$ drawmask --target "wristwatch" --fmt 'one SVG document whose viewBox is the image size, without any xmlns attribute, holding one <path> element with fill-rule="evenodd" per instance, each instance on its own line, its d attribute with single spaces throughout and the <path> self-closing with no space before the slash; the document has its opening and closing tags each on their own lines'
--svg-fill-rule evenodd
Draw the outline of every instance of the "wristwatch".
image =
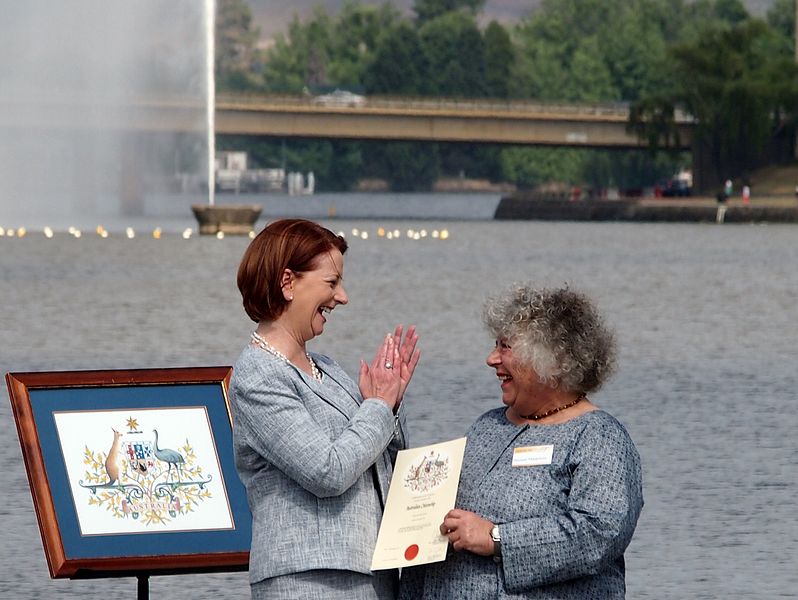
<svg viewBox="0 0 798 600">
<path fill-rule="evenodd" d="M 491 530 L 490 534 L 492 539 L 494 543 L 494 549 L 493 556 L 495 561 L 498 562 L 501 558 L 502 554 L 501 547 L 501 540 L 500 533 L 498 525 L 494 525 Z"/>
</svg>

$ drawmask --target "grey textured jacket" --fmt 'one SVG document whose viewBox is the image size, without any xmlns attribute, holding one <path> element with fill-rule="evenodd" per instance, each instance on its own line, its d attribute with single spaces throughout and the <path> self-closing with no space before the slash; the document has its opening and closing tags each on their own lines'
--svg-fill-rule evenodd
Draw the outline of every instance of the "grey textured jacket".
<svg viewBox="0 0 798 600">
<path fill-rule="evenodd" d="M 517 427 L 506 419 L 504 407 L 482 415 L 469 430 L 456 506 L 472 511 L 499 525 L 503 558 L 500 562 L 467 551 L 455 552 L 450 546 L 446 561 L 403 569 L 400 590 L 401 600 L 455 600 L 519 598 L 557 600 L 617 600 L 625 597 L 624 552 L 631 539 L 643 505 L 640 457 L 624 426 L 603 410 L 586 413 L 562 424 Z M 533 466 L 513 466 L 514 451 L 535 446 L 552 446 L 552 463 Z"/>
<path fill-rule="evenodd" d="M 368 573 L 396 453 L 406 445 L 403 416 L 396 418 L 386 404 L 376 399 L 363 399 L 354 381 L 329 357 L 311 354 L 323 376 L 321 383 L 295 367 L 260 349 L 248 346 L 235 363 L 230 389 L 233 418 L 233 432 L 237 471 L 246 488 L 253 519 L 253 533 L 249 567 L 250 583 L 281 575 L 315 569 L 337 569 Z"/>
</svg>

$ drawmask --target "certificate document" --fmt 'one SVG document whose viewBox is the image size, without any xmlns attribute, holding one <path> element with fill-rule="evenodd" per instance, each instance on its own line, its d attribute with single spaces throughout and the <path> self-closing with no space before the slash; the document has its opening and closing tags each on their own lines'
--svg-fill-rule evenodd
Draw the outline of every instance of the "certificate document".
<svg viewBox="0 0 798 600">
<path fill-rule="evenodd" d="M 372 570 L 397 568 L 441 561 L 445 560 L 449 540 L 440 534 L 439 528 L 447 512 L 454 508 L 465 446 L 467 438 L 459 438 L 451 441 L 400 451 L 397 457 L 371 566 Z"/>
</svg>

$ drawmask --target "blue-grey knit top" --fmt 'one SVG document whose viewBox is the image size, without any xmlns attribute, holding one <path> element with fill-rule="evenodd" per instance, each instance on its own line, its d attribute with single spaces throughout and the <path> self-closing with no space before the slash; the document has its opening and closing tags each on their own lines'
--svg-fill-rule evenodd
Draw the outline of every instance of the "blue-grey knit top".
<svg viewBox="0 0 798 600">
<path fill-rule="evenodd" d="M 630 541 L 643 505 L 640 457 L 625 428 L 612 415 L 600 410 L 587 413 L 561 424 L 517 426 L 506 419 L 504 407 L 484 413 L 469 430 L 456 507 L 474 512 L 500 526 L 502 561 L 450 548 L 445 562 L 403 569 L 400 599 L 457 599 L 520 598 L 577 600 L 625 598 L 623 554 Z M 536 447 L 552 446 L 551 463 L 528 466 L 513 466 L 514 453 L 519 464 L 517 449 Z"/>
</svg>

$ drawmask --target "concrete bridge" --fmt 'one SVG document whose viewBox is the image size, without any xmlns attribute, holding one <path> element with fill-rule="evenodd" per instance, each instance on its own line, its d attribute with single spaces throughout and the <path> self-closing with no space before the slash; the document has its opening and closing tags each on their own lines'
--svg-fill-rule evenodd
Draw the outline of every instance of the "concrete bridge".
<svg viewBox="0 0 798 600">
<path fill-rule="evenodd" d="M 310 138 L 395 140 L 632 149 L 644 149 L 648 143 L 627 130 L 629 107 L 624 104 L 585 104 L 547 103 L 519 100 L 358 97 L 335 103 L 324 102 L 324 97 L 233 94 L 219 94 L 215 104 L 215 131 L 217 135 L 235 135 Z M 143 98 L 112 101 L 88 96 L 13 98 L 0 94 L 0 132 L 11 130 L 76 130 L 115 129 L 123 132 L 128 146 L 135 147 L 137 137 L 151 133 L 200 132 L 205 130 L 206 110 L 202 98 Z M 694 188 L 703 189 L 702 152 L 693 146 L 693 119 L 677 113 L 680 147 L 692 151 Z"/>
<path fill-rule="evenodd" d="M 403 140 L 614 148 L 642 148 L 647 143 L 626 130 L 630 110 L 624 104 L 584 104 L 544 103 L 518 100 L 402 98 L 368 97 L 360 106 L 330 105 L 319 102 L 319 97 L 221 94 L 216 98 L 215 129 L 217 135 L 231 134 L 279 137 Z M 199 99 L 141 99 L 122 104 L 88 98 L 11 99 L 0 97 L 0 129 L 73 129 L 114 128 L 134 132 L 195 132 L 204 129 L 205 109 Z M 683 115 L 677 115 L 681 148 L 691 148 L 693 120 Z"/>
<path fill-rule="evenodd" d="M 521 100 L 401 98 L 368 97 L 356 105 L 329 105 L 311 97 L 226 95 L 216 97 L 216 133 L 281 137 L 334 138 L 403 140 L 615 148 L 641 148 L 648 144 L 627 130 L 629 107 L 623 104 L 583 104 L 545 103 Z M 693 120 L 685 115 L 677 115 L 681 148 L 691 148 Z"/>
</svg>

